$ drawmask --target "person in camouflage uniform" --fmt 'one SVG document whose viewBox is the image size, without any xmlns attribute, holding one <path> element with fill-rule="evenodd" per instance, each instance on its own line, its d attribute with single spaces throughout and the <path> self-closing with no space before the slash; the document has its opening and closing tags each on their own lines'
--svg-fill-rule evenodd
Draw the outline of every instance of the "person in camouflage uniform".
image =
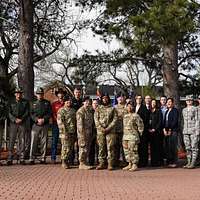
<svg viewBox="0 0 200 200">
<path fill-rule="evenodd" d="M 126 159 L 129 163 L 128 166 L 124 167 L 123 170 L 127 170 L 134 171 L 137 169 L 137 165 L 139 160 L 138 151 L 138 145 L 140 141 L 140 137 L 142 134 L 144 130 L 144 125 L 142 120 L 139 115 L 133 112 L 133 106 L 131 102 L 130 101 L 127 105 L 127 109 L 128 113 L 124 115 L 123 122 L 123 133 L 124 131 L 123 140 L 123 146 Z"/>
<path fill-rule="evenodd" d="M 125 107 L 125 95 L 121 93 L 120 92 L 117 96 L 117 103 L 118 103 L 115 107 L 117 111 L 118 117 L 118 119 L 116 125 L 117 142 L 116 145 L 116 164 L 119 163 L 120 165 L 120 153 L 122 157 L 122 164 L 123 166 L 125 162 L 126 164 L 126 161 L 124 153 L 122 144 L 123 130 L 123 117 L 126 112 L 127 114 L 127 109 Z"/>
<path fill-rule="evenodd" d="M 95 123 L 97 130 L 97 140 L 99 147 L 98 160 L 99 158 L 99 164 L 96 169 L 98 170 L 100 169 L 104 169 L 106 168 L 106 164 L 108 161 L 108 169 L 113 171 L 116 158 L 115 147 L 117 139 L 117 135 L 115 132 L 115 127 L 117 120 L 117 113 L 116 109 L 111 106 L 110 102 L 110 98 L 108 94 L 104 94 L 101 98 L 101 105 L 97 108 L 94 115 Z"/>
<path fill-rule="evenodd" d="M 72 101 L 70 97 L 66 96 L 63 99 L 64 102 L 64 106 L 58 110 L 57 115 L 57 122 L 59 130 L 59 136 L 61 140 L 62 149 L 61 150 L 61 155 L 62 167 L 66 169 L 70 168 L 69 163 L 69 159 L 70 159 L 73 152 L 73 149 L 74 143 L 76 139 L 76 110 L 71 107 L 72 105 Z"/>
<path fill-rule="evenodd" d="M 40 144 L 41 156 L 40 163 L 42 164 L 46 164 L 46 152 L 48 139 L 48 135 L 49 121 L 51 117 L 52 112 L 51 111 L 51 105 L 49 101 L 45 99 L 44 98 L 44 91 L 42 87 L 38 88 L 36 92 L 37 100 L 33 102 L 31 110 L 31 117 L 34 123 L 32 127 L 31 135 L 31 139 L 30 158 L 30 164 L 35 164 L 35 158 L 38 144 L 39 136 L 40 138 Z"/>
<path fill-rule="evenodd" d="M 80 108 L 79 109 L 76 114 L 77 124 L 77 131 L 79 150 L 79 169 L 91 169 L 91 167 L 87 165 L 90 153 L 92 141 L 93 141 L 93 123 L 92 125 L 93 119 L 93 115 L 92 108 L 90 104 L 90 99 L 89 97 L 85 97 L 83 100 L 83 106 Z"/>
<path fill-rule="evenodd" d="M 23 92 L 21 88 L 16 88 L 15 91 L 15 100 L 10 104 L 9 109 L 10 128 L 9 135 L 9 147 L 7 165 L 12 165 L 13 159 L 13 152 L 16 139 L 17 137 L 18 141 L 18 154 L 20 162 L 20 164 L 25 164 L 25 160 L 24 162 L 25 156 L 25 137 L 27 125 L 27 120 L 29 116 L 30 112 L 29 111 L 29 102 L 22 97 Z"/>
<path fill-rule="evenodd" d="M 192 95 L 188 95 L 187 97 L 186 95 L 186 103 L 187 107 L 182 110 L 182 120 L 183 136 L 186 150 L 187 156 L 187 164 L 183 167 L 190 169 L 195 168 L 195 166 L 198 154 L 199 133 L 199 127 L 198 110 L 197 108 L 193 106 L 193 99 Z"/>
<path fill-rule="evenodd" d="M 196 163 L 196 166 L 200 166 L 200 140 L 199 138 L 198 149 L 198 155 Z M 198 114 L 198 118 L 200 122 L 200 94 L 198 97 L 198 101 L 197 99 L 198 103 L 197 110 Z M 199 131 L 200 133 L 200 128 Z"/>
<path fill-rule="evenodd" d="M 0 94 L 0 157 L 1 159 L 1 154 L 2 146 L 3 138 L 4 128 L 5 122 L 7 115 L 7 106 L 6 99 L 5 99 L 2 91 Z M 1 166 L 1 161 L 0 164 Z"/>
</svg>

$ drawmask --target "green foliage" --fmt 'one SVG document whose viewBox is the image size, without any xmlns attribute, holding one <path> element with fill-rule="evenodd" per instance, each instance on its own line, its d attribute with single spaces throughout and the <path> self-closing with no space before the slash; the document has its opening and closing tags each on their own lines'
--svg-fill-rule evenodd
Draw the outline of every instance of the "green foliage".
<svg viewBox="0 0 200 200">
<path fill-rule="evenodd" d="M 187 0 L 178 0 L 170 1 L 160 0 L 158 1 L 153 1 L 149 9 L 142 13 L 135 16 L 130 16 L 129 22 L 131 23 L 135 31 L 136 36 L 140 37 L 141 36 L 148 42 L 149 34 L 150 32 L 152 37 L 162 44 L 173 43 L 180 40 L 188 33 L 194 32 L 196 27 L 195 19 L 199 6 L 197 3 L 191 2 Z M 148 36 L 145 38 L 143 37 Z"/>
</svg>

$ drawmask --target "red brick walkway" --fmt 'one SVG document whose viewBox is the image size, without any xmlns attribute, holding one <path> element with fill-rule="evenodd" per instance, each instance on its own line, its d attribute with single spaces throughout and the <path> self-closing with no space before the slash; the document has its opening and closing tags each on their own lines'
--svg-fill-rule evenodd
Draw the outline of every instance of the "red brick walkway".
<svg viewBox="0 0 200 200">
<path fill-rule="evenodd" d="M 0 166 L 0 200 L 17 200 L 22 199 L 27 200 L 31 199 L 36 200 L 42 199 L 55 200 L 77 200 L 81 199 L 86 200 L 111 200 L 109 199 L 118 200 L 153 200 L 200 200 L 200 169 L 186 170 L 180 168 L 174 169 L 145 169 L 134 172 L 125 172 L 121 170 L 111 171 L 104 170 L 100 171 L 94 170 L 86 171 L 75 169 L 64 170 L 58 165 L 38 165 L 40 164 L 32 166 L 22 166 L 18 165 L 8 166 Z"/>
</svg>

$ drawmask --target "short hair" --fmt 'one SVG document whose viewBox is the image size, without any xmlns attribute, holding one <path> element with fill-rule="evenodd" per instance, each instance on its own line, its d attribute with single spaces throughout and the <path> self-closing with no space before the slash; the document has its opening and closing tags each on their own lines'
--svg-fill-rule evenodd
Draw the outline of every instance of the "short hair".
<svg viewBox="0 0 200 200">
<path fill-rule="evenodd" d="M 136 100 L 137 97 L 141 97 L 143 96 L 139 94 L 138 93 L 135 97 Z M 142 99 L 143 99 L 144 98 L 142 98 Z"/>
<path fill-rule="evenodd" d="M 74 92 L 76 90 L 81 91 L 81 88 L 77 86 L 77 87 L 74 88 Z"/>
<path fill-rule="evenodd" d="M 170 97 L 166 99 L 168 100 L 166 101 L 171 100 L 173 104 L 174 102 L 174 98 Z"/>
<path fill-rule="evenodd" d="M 163 95 L 159 97 L 161 98 L 159 99 L 163 98 L 167 99 L 167 96 Z"/>
</svg>

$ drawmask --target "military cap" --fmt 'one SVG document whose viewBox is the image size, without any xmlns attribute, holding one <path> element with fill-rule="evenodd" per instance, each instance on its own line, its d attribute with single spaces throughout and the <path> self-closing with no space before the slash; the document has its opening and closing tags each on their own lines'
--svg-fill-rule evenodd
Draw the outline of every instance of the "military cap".
<svg viewBox="0 0 200 200">
<path fill-rule="evenodd" d="M 36 91 L 36 94 L 44 94 L 44 89 L 42 87 L 38 87 Z"/>
<path fill-rule="evenodd" d="M 84 102 L 91 99 L 90 98 L 89 96 L 85 96 L 83 99 L 83 103 Z"/>
<path fill-rule="evenodd" d="M 15 93 L 23 93 L 23 91 L 20 87 L 16 87 L 18 88 L 15 88 Z"/>
<path fill-rule="evenodd" d="M 63 100 L 64 102 L 72 100 L 72 98 L 70 96 L 66 95 L 63 97 Z"/>
<path fill-rule="evenodd" d="M 186 101 L 189 100 L 193 100 L 193 95 L 187 95 L 186 97 Z"/>
</svg>

